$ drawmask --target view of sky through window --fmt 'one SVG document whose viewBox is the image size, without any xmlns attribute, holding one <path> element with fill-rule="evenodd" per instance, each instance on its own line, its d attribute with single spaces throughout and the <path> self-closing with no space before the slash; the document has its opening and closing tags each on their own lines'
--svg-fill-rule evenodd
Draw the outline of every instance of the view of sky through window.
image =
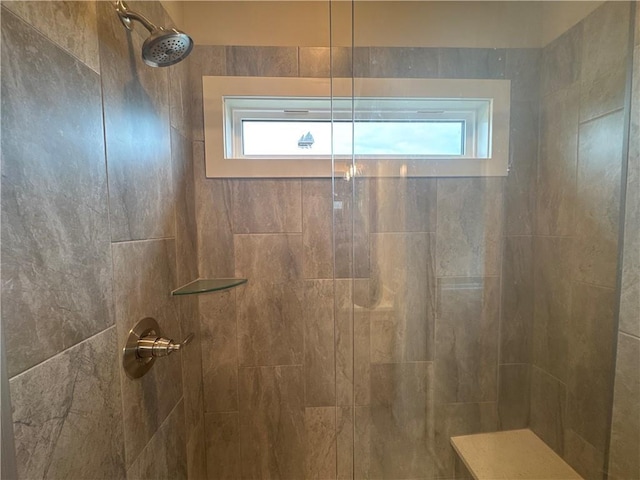
<svg viewBox="0 0 640 480">
<path fill-rule="evenodd" d="M 334 154 L 339 155 L 351 155 L 352 143 L 357 155 L 414 155 L 437 156 L 441 155 L 458 156 L 464 155 L 464 121 L 418 120 L 411 121 L 385 120 L 386 121 L 333 122 Z M 243 120 L 242 128 L 243 154 L 247 156 L 293 155 L 298 156 L 331 155 L 331 121 Z"/>
</svg>

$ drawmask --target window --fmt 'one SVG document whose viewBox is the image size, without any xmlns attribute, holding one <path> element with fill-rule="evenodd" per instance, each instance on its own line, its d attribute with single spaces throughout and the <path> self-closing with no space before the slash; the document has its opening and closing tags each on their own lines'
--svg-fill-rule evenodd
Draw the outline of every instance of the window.
<svg viewBox="0 0 640 480">
<path fill-rule="evenodd" d="M 337 155 L 416 157 L 424 158 L 449 157 L 486 158 L 489 128 L 484 127 L 490 115 L 491 99 L 438 99 L 416 98 L 409 99 L 387 98 L 358 99 L 357 104 L 349 98 L 307 98 L 248 96 L 243 97 L 224 97 L 224 110 L 226 130 L 225 158 L 282 157 L 328 157 L 332 154 Z"/>
<path fill-rule="evenodd" d="M 208 177 L 284 177 L 331 176 L 332 160 L 335 171 L 351 171 L 350 164 L 355 160 L 362 175 L 458 176 L 506 175 L 508 144 L 509 81 L 500 80 L 382 79 L 355 79 L 355 87 L 358 95 L 352 98 L 343 94 L 351 87 L 348 79 L 316 79 L 245 77 L 204 77 L 205 133 Z M 390 91 L 403 94 L 388 95 Z"/>
</svg>

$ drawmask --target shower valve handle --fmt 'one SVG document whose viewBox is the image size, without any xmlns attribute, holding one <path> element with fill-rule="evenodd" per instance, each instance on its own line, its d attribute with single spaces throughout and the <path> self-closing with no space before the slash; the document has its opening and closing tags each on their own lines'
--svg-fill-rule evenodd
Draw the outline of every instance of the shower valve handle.
<svg viewBox="0 0 640 480">
<path fill-rule="evenodd" d="M 171 339 L 164 337 L 153 335 L 148 335 L 139 339 L 136 351 L 137 355 L 141 358 L 160 357 L 167 356 L 174 352 L 179 350 L 189 343 L 194 338 L 194 334 L 190 333 L 181 343 L 176 343 Z"/>
<path fill-rule="evenodd" d="M 170 338 L 164 337 L 156 320 L 150 317 L 146 317 L 136 323 L 129 333 L 122 355 L 122 364 L 127 376 L 131 379 L 136 379 L 141 377 L 149 371 L 158 357 L 165 357 L 176 351 L 180 350 L 186 345 L 191 342 L 194 337 L 193 333 L 189 334 L 181 343 L 176 343 Z"/>
</svg>

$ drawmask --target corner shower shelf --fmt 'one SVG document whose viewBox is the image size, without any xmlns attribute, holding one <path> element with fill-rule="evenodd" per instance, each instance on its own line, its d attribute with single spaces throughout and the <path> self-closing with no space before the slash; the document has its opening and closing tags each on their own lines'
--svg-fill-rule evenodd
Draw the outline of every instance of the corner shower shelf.
<svg viewBox="0 0 640 480">
<path fill-rule="evenodd" d="M 171 292 L 175 296 L 182 295 L 200 294 L 230 289 L 246 283 L 249 280 L 242 278 L 221 278 L 219 279 L 199 279 L 185 285 Z"/>
</svg>

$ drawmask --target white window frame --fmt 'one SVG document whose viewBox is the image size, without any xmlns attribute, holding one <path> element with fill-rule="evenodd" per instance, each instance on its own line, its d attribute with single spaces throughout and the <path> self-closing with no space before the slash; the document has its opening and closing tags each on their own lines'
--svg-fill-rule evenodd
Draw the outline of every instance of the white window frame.
<svg viewBox="0 0 640 480">
<path fill-rule="evenodd" d="M 348 174 L 356 169 L 359 176 L 408 176 L 412 177 L 431 176 L 504 176 L 508 173 L 510 81 L 506 80 L 446 79 L 383 79 L 377 78 L 331 79 L 264 77 L 203 77 L 203 96 L 205 129 L 206 175 L 213 178 L 331 177 L 334 170 L 337 175 Z M 464 156 L 427 156 L 351 155 L 327 157 L 323 156 L 245 156 L 237 153 L 242 141 L 237 135 L 238 123 L 243 119 L 242 108 L 236 116 L 230 115 L 224 99 L 244 97 L 285 97 L 293 101 L 319 97 L 330 98 L 333 92 L 334 119 L 351 120 L 351 109 L 344 107 L 344 102 L 351 103 L 352 85 L 356 94 L 354 101 L 356 118 L 369 112 L 376 112 L 377 99 L 398 99 L 398 103 L 422 98 L 439 99 L 445 103 L 449 99 L 491 99 L 488 114 L 492 121 L 476 119 L 476 129 L 489 129 L 482 135 L 474 135 L 474 138 L 486 138 L 487 145 L 473 145 L 479 155 L 469 155 L 469 146 Z M 265 118 L 281 115 L 283 108 L 278 113 L 262 112 Z"/>
<path fill-rule="evenodd" d="M 244 121 L 251 121 L 321 121 L 352 122 L 353 110 L 357 112 L 356 121 L 372 121 L 376 122 L 393 121 L 411 122 L 415 121 L 456 122 L 460 121 L 463 125 L 461 143 L 463 153 L 459 155 L 436 154 L 417 154 L 412 156 L 418 159 L 453 158 L 487 158 L 489 151 L 489 132 L 486 124 L 491 116 L 492 99 L 461 100 L 421 98 L 401 99 L 397 98 L 359 98 L 355 105 L 350 97 L 319 98 L 240 96 L 223 96 L 225 123 L 225 159 L 266 159 L 274 157 L 267 154 L 248 155 L 244 151 Z M 411 156 L 394 154 L 380 155 L 362 154 L 361 158 L 388 158 L 405 159 Z M 304 155 L 280 155 L 285 158 L 330 158 L 330 154 L 314 155 L 310 152 Z M 351 156 L 351 152 L 343 153 L 334 151 L 334 157 L 347 161 Z M 480 139 L 480 132 L 484 132 L 485 138 Z"/>
</svg>

